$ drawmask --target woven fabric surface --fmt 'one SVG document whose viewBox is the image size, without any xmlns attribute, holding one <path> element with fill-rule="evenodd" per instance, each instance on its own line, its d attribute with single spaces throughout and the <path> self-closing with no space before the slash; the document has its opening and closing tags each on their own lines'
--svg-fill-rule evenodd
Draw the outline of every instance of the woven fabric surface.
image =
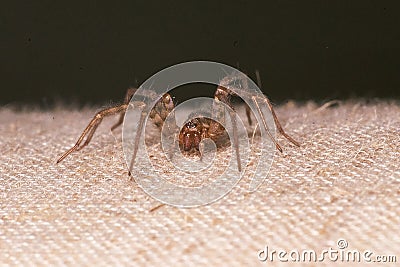
<svg viewBox="0 0 400 267">
<path fill-rule="evenodd" d="M 400 106 L 393 102 L 372 102 L 353 101 L 333 105 L 318 106 L 313 103 L 299 105 L 294 102 L 275 108 L 285 130 L 302 144 L 299 149 L 278 135 L 278 140 L 284 148 L 284 154 L 277 153 L 268 177 L 256 192 L 248 193 L 241 182 L 227 196 L 212 204 L 196 208 L 182 209 L 166 205 L 155 209 L 160 203 L 146 194 L 135 182 L 129 180 L 123 154 L 120 129 L 110 132 L 110 128 L 117 118 L 107 118 L 98 129 L 91 143 L 81 151 L 74 153 L 59 164 L 55 164 L 58 157 L 72 145 L 95 113 L 95 109 L 72 110 L 60 108 L 50 112 L 34 111 L 16 112 L 6 108 L 0 109 L 0 264 L 5 265 L 94 265 L 103 266 L 118 265 L 141 266 L 246 266 L 282 264 L 278 259 L 262 262 L 258 259 L 258 252 L 267 246 L 271 250 L 299 250 L 312 249 L 318 252 L 328 248 L 338 249 L 337 240 L 346 239 L 349 249 L 361 251 L 370 250 L 375 255 L 396 255 L 398 265 L 400 254 Z M 329 265 L 338 263 L 325 259 L 320 265 Z"/>
</svg>

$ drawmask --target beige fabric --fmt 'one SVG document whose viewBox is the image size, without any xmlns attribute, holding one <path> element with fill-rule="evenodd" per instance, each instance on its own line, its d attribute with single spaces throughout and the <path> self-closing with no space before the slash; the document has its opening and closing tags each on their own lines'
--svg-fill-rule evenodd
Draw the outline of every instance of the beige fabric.
<svg viewBox="0 0 400 267">
<path fill-rule="evenodd" d="M 243 182 L 223 199 L 211 205 L 189 209 L 164 206 L 152 211 L 159 203 L 144 193 L 135 182 L 129 182 L 123 156 L 119 129 L 112 134 L 109 130 L 117 118 L 105 120 L 89 146 L 56 165 L 55 160 L 73 144 L 96 110 L 86 109 L 80 111 L 60 109 L 50 112 L 30 111 L 17 113 L 6 108 L 0 109 L 0 263 L 7 265 L 96 265 L 211 266 L 250 266 L 271 264 L 271 262 L 261 263 L 257 258 L 257 252 L 263 248 L 293 250 L 313 249 L 319 252 L 330 247 L 337 249 L 336 241 L 340 238 L 346 239 L 350 249 L 371 250 L 374 254 L 397 255 L 397 263 L 400 259 L 400 107 L 397 103 L 380 102 L 365 104 L 361 102 L 346 102 L 333 107 L 319 107 L 312 103 L 300 106 L 292 102 L 276 109 L 285 129 L 303 145 L 298 149 L 279 136 L 279 140 L 284 148 L 284 154 L 277 154 L 268 178 L 254 194 L 247 194 Z M 333 264 L 326 258 L 324 265 Z"/>
</svg>

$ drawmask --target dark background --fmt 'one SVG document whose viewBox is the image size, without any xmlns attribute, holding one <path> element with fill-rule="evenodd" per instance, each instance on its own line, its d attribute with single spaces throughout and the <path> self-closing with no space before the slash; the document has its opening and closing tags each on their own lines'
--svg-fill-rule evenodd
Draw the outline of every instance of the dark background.
<svg viewBox="0 0 400 267">
<path fill-rule="evenodd" d="M 149 2 L 129 1 L 123 5 L 114 3 L 104 4 L 98 1 L 83 1 L 77 5 L 67 1 L 56 3 L 52 1 L 32 1 L 2 3 L 0 14 L 0 46 L 1 50 L 0 71 L 0 105 L 27 103 L 48 107 L 57 102 L 87 104 L 101 104 L 120 101 L 128 86 L 137 86 L 151 75 L 168 66 L 189 60 L 213 60 L 235 66 L 239 63 L 241 69 L 252 77 L 255 69 L 259 69 L 263 80 L 263 89 L 272 100 L 279 103 L 288 99 L 304 100 L 311 99 L 322 101 L 352 97 L 373 98 L 400 98 L 400 16 L 399 1 L 333 1 L 329 0 L 309 1 L 223 1 L 202 0 L 198 1 L 169 1 Z"/>
</svg>

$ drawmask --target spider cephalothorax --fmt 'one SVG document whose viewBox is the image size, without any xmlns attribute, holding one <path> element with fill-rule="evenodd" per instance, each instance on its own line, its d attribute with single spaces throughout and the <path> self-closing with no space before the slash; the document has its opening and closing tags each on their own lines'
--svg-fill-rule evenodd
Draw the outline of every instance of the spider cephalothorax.
<svg viewBox="0 0 400 267">
<path fill-rule="evenodd" d="M 203 116 L 194 117 L 190 115 L 191 119 L 186 122 L 180 131 L 176 125 L 168 125 L 167 133 L 171 135 L 178 134 L 178 139 L 181 150 L 188 152 L 201 150 L 200 145 L 202 140 L 209 138 L 219 145 L 219 140 L 226 138 L 226 132 L 219 122 Z M 116 114 L 121 114 L 119 120 L 111 129 L 112 130 L 122 124 L 126 112 L 130 101 L 136 90 L 130 87 L 127 92 L 124 103 L 117 106 L 105 109 L 97 113 L 85 129 L 74 146 L 67 151 L 58 159 L 57 163 L 61 161 L 70 154 L 81 149 L 85 146 L 89 144 L 98 126 L 104 117 Z M 148 115 L 158 127 L 161 129 L 165 121 L 174 108 L 174 104 L 171 96 L 167 92 L 157 102 L 149 114 L 147 114 L 143 111 L 137 127 L 137 133 L 141 133 L 144 126 L 144 122 Z M 222 85 L 218 86 L 214 96 L 216 102 L 221 102 L 227 105 L 231 108 L 230 117 L 233 128 L 233 148 L 236 152 L 237 163 L 239 171 L 241 171 L 241 166 L 237 133 L 235 115 L 233 114 L 234 108 L 230 101 L 230 96 L 235 95 L 235 93 Z M 258 98 L 253 95 L 252 100 L 258 108 L 258 101 L 265 101 L 271 112 L 278 131 L 291 142 L 297 146 L 300 144 L 285 133 L 278 120 L 271 104 L 267 97 Z M 134 142 L 135 145 L 131 162 L 128 173 L 132 170 L 138 148 L 140 138 L 140 134 L 136 134 Z M 267 126 L 263 125 L 279 151 L 283 152 L 280 146 L 269 132 Z M 246 114 L 251 125 L 250 108 L 246 105 Z M 221 115 L 217 109 L 212 109 L 212 111 L 217 118 Z M 259 115 L 263 117 L 261 110 L 258 110 Z M 257 77 L 259 81 L 259 87 L 261 87 L 259 77 L 257 72 Z M 85 143 L 81 143 L 86 136 Z"/>
<path fill-rule="evenodd" d="M 180 146 L 184 151 L 199 150 L 199 145 L 202 139 L 206 138 L 208 135 L 208 127 L 202 123 L 201 119 L 199 118 L 195 118 L 186 123 L 182 128 L 179 134 L 179 144 Z"/>
<path fill-rule="evenodd" d="M 189 152 L 195 152 L 200 151 L 200 144 L 202 140 L 208 138 L 215 142 L 219 148 L 224 144 L 220 141 L 227 135 L 225 129 L 216 121 L 207 117 L 195 117 L 197 118 L 190 119 L 181 129 L 179 133 L 179 145 L 182 151 Z"/>
</svg>

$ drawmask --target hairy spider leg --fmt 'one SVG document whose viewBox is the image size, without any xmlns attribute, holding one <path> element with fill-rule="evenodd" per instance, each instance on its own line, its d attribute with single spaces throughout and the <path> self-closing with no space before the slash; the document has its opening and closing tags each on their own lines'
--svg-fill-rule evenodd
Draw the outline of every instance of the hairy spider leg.
<svg viewBox="0 0 400 267">
<path fill-rule="evenodd" d="M 265 100 L 271 112 L 275 123 L 280 134 L 282 135 L 288 140 L 295 145 L 299 147 L 300 147 L 300 143 L 295 140 L 289 135 L 285 132 L 278 119 L 276 114 L 270 101 L 266 96 L 265 99 Z M 256 74 L 258 86 L 261 90 L 261 80 L 260 75 L 258 70 L 256 70 Z"/>
<path fill-rule="evenodd" d="M 70 154 L 75 151 L 77 151 L 88 145 L 96 130 L 99 124 L 102 122 L 103 118 L 109 116 L 117 114 L 123 112 L 125 112 L 128 106 L 128 104 L 123 104 L 113 107 L 104 109 L 98 112 L 90 122 L 84 130 L 74 146 L 64 153 L 57 161 L 58 164 L 60 162 L 64 159 Z M 81 145 L 81 144 L 85 137 L 87 137 L 86 138 L 85 142 Z"/>
<path fill-rule="evenodd" d="M 233 106 L 230 101 L 230 97 L 233 92 L 226 88 L 220 85 L 218 86 L 214 96 L 216 102 L 214 103 L 212 112 L 214 113 L 221 122 L 224 120 L 223 112 L 220 105 L 218 105 L 218 101 L 222 102 L 230 107 L 229 113 L 233 129 L 233 145 L 235 150 L 239 172 L 242 171 L 240 155 L 238 138 L 237 127 L 236 115 L 235 110 Z M 219 132 L 221 125 L 217 122 L 211 119 L 210 127 L 210 131 L 209 129 L 210 134 Z"/>
<path fill-rule="evenodd" d="M 272 105 L 269 100 L 265 95 L 260 96 L 254 95 L 249 96 L 255 104 L 257 108 L 257 112 L 258 112 L 261 118 L 263 126 L 267 133 L 267 134 L 271 139 L 275 145 L 277 149 L 281 152 L 283 152 L 283 150 L 279 144 L 272 135 L 268 127 L 264 116 L 258 103 L 257 99 L 261 99 L 261 100 L 266 102 L 271 112 L 276 126 L 280 134 L 281 134 L 287 139 L 295 145 L 300 147 L 300 144 L 287 134 L 286 134 L 277 117 Z M 229 75 L 223 79 L 221 83 L 226 86 L 227 86 L 233 83 L 237 80 L 239 80 L 242 82 L 244 89 L 248 89 L 247 77 L 244 75 Z M 251 122 L 250 115 L 251 111 L 247 104 L 246 107 L 246 114 L 248 118 L 250 126 Z M 260 76 L 258 70 L 256 72 L 258 87 L 261 88 L 261 81 Z M 245 90 L 240 92 L 245 94 L 247 90 Z M 230 95 L 236 95 L 233 91 Z M 240 86 L 236 89 L 240 90 Z"/>
<path fill-rule="evenodd" d="M 133 96 L 137 90 L 136 88 L 128 88 L 125 96 L 124 103 L 125 104 L 129 104 L 130 101 Z M 111 132 L 123 123 L 126 111 L 125 109 L 120 115 L 118 122 L 114 124 L 111 128 Z"/>
<path fill-rule="evenodd" d="M 111 132 L 120 125 L 122 124 L 126 110 L 130 100 L 136 91 L 136 88 L 128 88 L 125 97 L 124 103 L 121 105 L 109 108 L 104 109 L 97 113 L 82 133 L 75 145 L 62 155 L 57 161 L 57 163 L 61 162 L 64 159 L 70 154 L 75 151 L 78 151 L 89 144 L 94 134 L 102 120 L 105 117 L 121 113 L 120 117 L 118 122 L 111 127 Z M 86 135 L 87 135 L 86 139 L 83 145 L 80 146 L 81 142 L 82 142 Z"/>
<path fill-rule="evenodd" d="M 167 93 L 166 93 L 157 101 L 155 105 L 150 112 L 149 116 L 153 121 L 157 127 L 161 129 L 167 117 L 172 111 L 174 109 L 174 105 L 172 97 Z M 133 154 L 130 162 L 128 175 L 132 175 L 131 174 L 136 157 L 139 146 L 140 138 L 142 134 L 144 123 L 147 117 L 147 113 L 144 111 L 144 107 L 139 121 L 134 142 Z M 176 122 L 174 115 L 172 113 L 172 125 L 168 125 L 167 129 L 168 133 L 175 134 L 178 128 Z"/>
</svg>

